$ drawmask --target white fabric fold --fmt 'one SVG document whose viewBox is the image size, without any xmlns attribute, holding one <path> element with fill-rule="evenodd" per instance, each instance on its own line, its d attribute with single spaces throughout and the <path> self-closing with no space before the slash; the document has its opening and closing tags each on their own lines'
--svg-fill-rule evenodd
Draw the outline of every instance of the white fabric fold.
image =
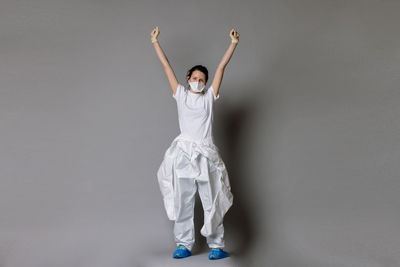
<svg viewBox="0 0 400 267">
<path fill-rule="evenodd" d="M 200 182 L 208 182 L 211 192 L 210 200 L 212 198 L 211 210 L 207 212 L 201 232 L 202 235 L 207 237 L 213 235 L 221 226 L 223 221 L 223 217 L 232 205 L 233 199 L 228 174 L 224 163 L 219 153 L 218 149 L 214 144 L 212 139 L 205 139 L 201 141 L 191 139 L 191 138 L 180 133 L 172 142 L 166 151 L 162 162 L 157 172 L 157 177 L 165 208 L 167 215 L 170 220 L 177 220 L 177 207 L 185 203 L 179 203 L 180 196 L 175 191 L 176 179 L 194 179 Z"/>
</svg>

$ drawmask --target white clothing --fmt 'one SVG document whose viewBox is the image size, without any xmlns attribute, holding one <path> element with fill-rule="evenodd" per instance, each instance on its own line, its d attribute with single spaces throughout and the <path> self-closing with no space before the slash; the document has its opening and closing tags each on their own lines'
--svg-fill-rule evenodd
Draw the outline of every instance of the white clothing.
<svg viewBox="0 0 400 267">
<path fill-rule="evenodd" d="M 174 228 L 174 235 L 177 245 L 184 244 L 190 251 L 194 244 L 194 234 L 193 215 L 196 189 L 198 188 L 204 211 L 204 224 L 200 233 L 207 238 L 207 242 L 210 248 L 224 248 L 223 231 L 223 217 L 231 206 L 233 201 L 227 170 L 217 148 L 214 144 L 212 134 L 212 104 L 217 98 L 211 85 L 204 95 L 199 95 L 192 98 L 187 94 L 195 94 L 189 91 L 184 91 L 183 85 L 178 85 L 177 93 L 173 96 L 177 101 L 178 111 L 181 133 L 174 139 L 164 155 L 163 161 L 160 166 L 157 173 L 158 180 L 168 218 L 175 221 Z M 195 128 L 200 132 L 192 132 Z"/>
<path fill-rule="evenodd" d="M 209 87 L 205 94 L 199 93 L 194 93 L 189 90 L 185 90 L 184 85 L 178 84 L 176 92 L 173 96 L 177 102 L 179 124 L 181 133 L 195 139 L 212 139 L 212 128 L 214 101 L 219 99 L 219 93 L 217 97 L 212 86 Z M 208 140 L 211 142 L 214 140 Z"/>
</svg>

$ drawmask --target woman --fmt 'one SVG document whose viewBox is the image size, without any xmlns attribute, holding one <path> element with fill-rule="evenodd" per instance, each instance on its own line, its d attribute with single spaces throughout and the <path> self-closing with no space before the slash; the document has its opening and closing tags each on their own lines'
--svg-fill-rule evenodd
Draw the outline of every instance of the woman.
<svg viewBox="0 0 400 267">
<path fill-rule="evenodd" d="M 173 258 L 184 258 L 190 256 L 195 239 L 193 218 L 194 212 L 195 194 L 198 189 L 204 211 L 204 224 L 201 230 L 201 234 L 206 237 L 208 245 L 211 249 L 208 259 L 219 259 L 227 257 L 228 253 L 224 249 L 224 236 L 223 217 L 231 206 L 233 200 L 227 170 L 213 139 L 212 128 L 214 102 L 219 98 L 219 90 L 223 76 L 224 70 L 230 59 L 238 43 L 239 34 L 233 28 L 230 32 L 231 43 L 218 66 L 211 86 L 205 89 L 208 79 L 208 71 L 206 67 L 199 65 L 192 67 L 187 73 L 188 89 L 178 82 L 168 60 L 158 42 L 159 30 L 157 26 L 151 33 L 151 39 L 158 57 L 162 64 L 175 99 L 177 103 L 180 133 L 173 141 L 165 153 L 163 161 L 160 166 L 157 173 L 158 180 L 168 218 L 174 221 L 174 238 L 178 247 L 173 254 Z"/>
</svg>

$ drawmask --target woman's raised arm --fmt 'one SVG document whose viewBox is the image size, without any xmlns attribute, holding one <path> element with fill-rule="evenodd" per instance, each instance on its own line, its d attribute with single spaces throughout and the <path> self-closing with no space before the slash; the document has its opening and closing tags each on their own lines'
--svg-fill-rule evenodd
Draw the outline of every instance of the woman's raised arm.
<svg viewBox="0 0 400 267">
<path fill-rule="evenodd" d="M 174 96 L 175 95 L 178 84 L 178 82 L 174 72 L 165 54 L 159 44 L 157 37 L 159 33 L 158 25 L 151 33 L 151 40 L 154 46 L 157 55 L 159 59 L 163 66 L 165 72 L 172 91 L 173 91 Z"/>
<path fill-rule="evenodd" d="M 218 96 L 220 85 L 221 84 L 224 72 L 226 66 L 230 60 L 237 45 L 239 40 L 239 35 L 237 31 L 233 29 L 230 32 L 230 36 L 232 41 L 221 60 L 216 70 L 212 84 L 212 86 L 214 89 L 215 95 Z"/>
</svg>

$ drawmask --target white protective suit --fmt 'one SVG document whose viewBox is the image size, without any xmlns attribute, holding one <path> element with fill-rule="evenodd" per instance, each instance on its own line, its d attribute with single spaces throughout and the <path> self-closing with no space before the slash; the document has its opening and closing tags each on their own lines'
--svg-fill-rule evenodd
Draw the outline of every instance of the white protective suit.
<svg viewBox="0 0 400 267">
<path fill-rule="evenodd" d="M 172 96 L 177 100 L 179 120 L 181 132 L 172 142 L 165 154 L 157 173 L 158 180 L 168 218 L 175 221 L 174 226 L 174 237 L 177 245 L 182 244 L 191 250 L 194 244 L 194 227 L 193 218 L 194 212 L 195 194 L 198 188 L 204 211 L 204 224 L 200 233 L 207 238 L 207 242 L 210 248 L 224 248 L 224 236 L 223 220 L 224 216 L 233 203 L 233 197 L 231 190 L 227 170 L 218 150 L 213 141 L 212 132 L 212 120 L 213 102 L 220 97 L 215 96 L 212 85 L 204 95 L 195 94 L 185 89 L 179 83 L 176 94 Z"/>
</svg>

